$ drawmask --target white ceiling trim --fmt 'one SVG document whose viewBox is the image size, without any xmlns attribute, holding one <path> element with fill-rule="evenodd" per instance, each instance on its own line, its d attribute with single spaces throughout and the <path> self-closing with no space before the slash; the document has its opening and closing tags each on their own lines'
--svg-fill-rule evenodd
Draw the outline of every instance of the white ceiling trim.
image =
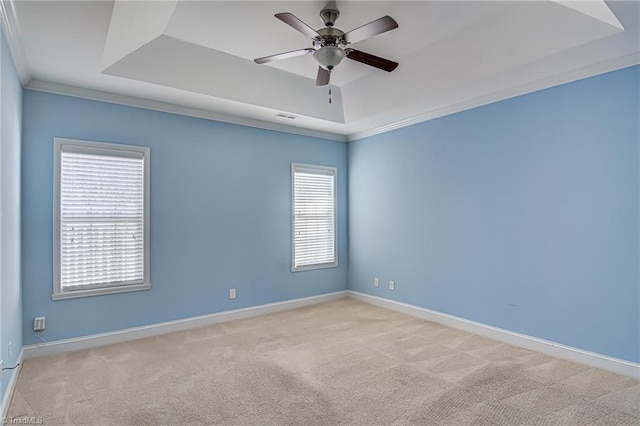
<svg viewBox="0 0 640 426">
<path fill-rule="evenodd" d="M 420 115 L 365 131 L 342 135 L 231 115 L 218 113 L 211 111 L 141 98 L 39 80 L 31 80 L 26 89 L 87 99 L 153 110 L 187 116 L 264 129 L 343 142 L 351 142 L 391 131 L 470 109 L 582 79 L 640 64 L 640 54 L 634 53 L 596 64 L 591 65 L 500 91 L 425 113 Z"/>
<path fill-rule="evenodd" d="M 164 102 L 90 89 L 33 79 L 25 87 L 26 89 L 49 93 L 57 94 L 98 101 L 153 110 L 191 117 L 200 118 L 234 124 L 263 129 L 342 142 L 347 142 L 347 136 L 293 126 L 226 114 Z"/>
<path fill-rule="evenodd" d="M 25 86 L 31 81 L 32 77 L 21 42 L 21 35 L 20 26 L 13 5 L 13 0 L 2 0 L 0 3 L 0 17 L 7 43 L 11 52 L 16 69 L 22 85 Z"/>
<path fill-rule="evenodd" d="M 355 141 L 437 118 L 511 98 L 582 79 L 640 64 L 640 54 L 634 53 L 606 61 L 548 77 L 528 82 L 524 84 L 458 103 L 386 125 L 360 132 L 352 133 L 347 136 L 347 142 Z"/>
</svg>

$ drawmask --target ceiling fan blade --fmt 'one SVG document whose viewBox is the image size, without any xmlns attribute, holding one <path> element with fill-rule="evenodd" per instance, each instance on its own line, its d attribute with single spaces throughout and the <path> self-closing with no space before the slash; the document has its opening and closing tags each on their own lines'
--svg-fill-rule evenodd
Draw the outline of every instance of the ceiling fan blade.
<svg viewBox="0 0 640 426">
<path fill-rule="evenodd" d="M 348 32 L 344 34 L 344 38 L 347 43 L 352 44 L 397 28 L 398 28 L 398 24 L 394 19 L 389 16 L 385 16 Z"/>
<path fill-rule="evenodd" d="M 274 16 L 293 28 L 297 30 L 312 39 L 320 36 L 315 30 L 310 27 L 305 23 L 294 15 L 290 13 L 279 13 L 274 15 Z"/>
<path fill-rule="evenodd" d="M 262 64 L 278 60 L 281 60 L 313 53 L 315 50 L 312 48 L 303 49 L 292 51 L 282 53 L 254 59 L 254 63 L 255 62 L 259 64 Z"/>
<path fill-rule="evenodd" d="M 380 57 L 356 50 L 352 49 L 347 49 L 345 52 L 348 58 L 362 63 L 371 66 L 378 68 L 385 71 L 390 72 L 397 68 L 398 63 Z"/>
<path fill-rule="evenodd" d="M 330 78 L 330 71 L 327 70 L 319 66 L 316 81 L 316 86 L 323 86 L 329 84 Z"/>
</svg>

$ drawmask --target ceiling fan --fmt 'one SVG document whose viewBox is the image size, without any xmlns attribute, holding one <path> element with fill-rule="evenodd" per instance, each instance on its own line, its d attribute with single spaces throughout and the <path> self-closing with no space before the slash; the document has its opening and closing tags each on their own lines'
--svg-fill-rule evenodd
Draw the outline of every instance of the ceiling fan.
<svg viewBox="0 0 640 426">
<path fill-rule="evenodd" d="M 255 59 L 256 63 L 261 64 L 308 54 L 312 54 L 319 65 L 316 81 L 317 87 L 329 84 L 331 71 L 346 57 L 352 60 L 389 72 L 393 71 L 397 67 L 398 63 L 367 53 L 353 49 L 350 45 L 397 28 L 398 24 L 393 18 L 386 16 L 347 32 L 346 33 L 333 26 L 340 14 L 338 8 L 328 6 L 320 12 L 320 16 L 326 26 L 316 31 L 291 13 L 277 13 L 275 17 L 312 39 L 312 47 L 268 56 Z"/>
</svg>

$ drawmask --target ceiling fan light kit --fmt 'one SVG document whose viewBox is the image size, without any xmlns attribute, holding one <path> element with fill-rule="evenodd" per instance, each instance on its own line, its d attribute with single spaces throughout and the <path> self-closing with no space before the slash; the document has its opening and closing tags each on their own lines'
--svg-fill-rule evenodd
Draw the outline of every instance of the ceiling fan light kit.
<svg viewBox="0 0 640 426">
<path fill-rule="evenodd" d="M 335 46 L 324 46 L 314 52 L 313 56 L 320 66 L 325 69 L 330 71 L 331 70 L 340 63 L 345 56 L 345 51 L 339 47 Z"/>
<path fill-rule="evenodd" d="M 393 71 L 397 67 L 398 63 L 347 47 L 352 44 L 397 28 L 398 24 L 393 18 L 386 16 L 345 33 L 341 30 L 333 27 L 340 14 L 339 10 L 332 8 L 325 8 L 319 13 L 325 27 L 316 31 L 291 13 L 277 13 L 275 17 L 305 35 L 311 38 L 313 47 L 254 59 L 256 63 L 260 64 L 311 54 L 319 65 L 316 81 L 316 86 L 323 86 L 329 84 L 331 71 L 342 62 L 345 57 L 364 64 L 389 72 Z"/>
</svg>

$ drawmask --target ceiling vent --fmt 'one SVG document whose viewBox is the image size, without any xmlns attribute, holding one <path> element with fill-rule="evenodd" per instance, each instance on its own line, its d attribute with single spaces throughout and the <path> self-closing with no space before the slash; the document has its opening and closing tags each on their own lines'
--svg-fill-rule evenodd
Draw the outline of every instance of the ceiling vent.
<svg viewBox="0 0 640 426">
<path fill-rule="evenodd" d="M 281 112 L 274 115 L 277 117 L 293 120 L 299 117 L 299 116 L 294 115 Z"/>
</svg>

